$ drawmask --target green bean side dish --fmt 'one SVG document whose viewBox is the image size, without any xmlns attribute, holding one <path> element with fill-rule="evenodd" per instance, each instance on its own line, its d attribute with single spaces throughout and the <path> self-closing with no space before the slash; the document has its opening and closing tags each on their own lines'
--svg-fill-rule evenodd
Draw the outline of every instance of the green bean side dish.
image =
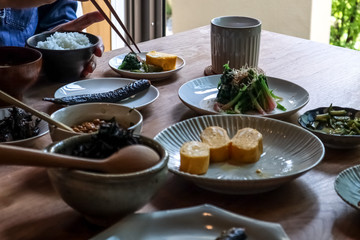
<svg viewBox="0 0 360 240">
<path fill-rule="evenodd" d="M 315 114 L 314 121 L 309 123 L 308 127 L 315 130 L 319 130 L 322 132 L 330 134 L 347 135 L 360 135 L 360 117 L 354 116 L 352 117 L 345 109 L 335 110 L 331 104 L 324 112 L 320 114 Z"/>
</svg>

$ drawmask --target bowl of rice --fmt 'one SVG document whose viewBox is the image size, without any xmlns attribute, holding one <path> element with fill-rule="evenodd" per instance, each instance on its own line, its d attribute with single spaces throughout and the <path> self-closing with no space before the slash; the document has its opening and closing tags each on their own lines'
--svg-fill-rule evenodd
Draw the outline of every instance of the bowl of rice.
<svg viewBox="0 0 360 240">
<path fill-rule="evenodd" d="M 41 52 L 43 56 L 43 65 L 42 74 L 50 80 L 63 81 L 74 81 L 79 79 L 84 68 L 93 56 L 95 49 L 100 42 L 98 37 L 89 33 L 81 32 L 45 32 L 33 36 L 27 39 L 26 44 L 28 47 L 33 48 Z"/>
</svg>

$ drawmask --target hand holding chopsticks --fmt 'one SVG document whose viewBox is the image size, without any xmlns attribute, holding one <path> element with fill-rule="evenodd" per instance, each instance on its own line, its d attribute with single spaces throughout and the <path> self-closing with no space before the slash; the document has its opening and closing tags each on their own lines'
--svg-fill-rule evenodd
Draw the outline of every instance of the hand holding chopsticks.
<svg viewBox="0 0 360 240">
<path fill-rule="evenodd" d="M 134 51 L 129 44 L 116 27 L 111 21 L 110 19 L 95 0 L 90 0 L 97 10 L 102 14 L 105 19 L 110 25 L 113 29 L 119 36 L 126 45 L 131 51 L 131 52 L 135 53 Z M 134 40 L 131 36 L 126 27 L 121 20 L 109 1 L 110 0 L 103 0 L 111 12 L 119 23 L 122 28 L 126 34 L 138 51 L 139 53 L 141 52 Z"/>
</svg>

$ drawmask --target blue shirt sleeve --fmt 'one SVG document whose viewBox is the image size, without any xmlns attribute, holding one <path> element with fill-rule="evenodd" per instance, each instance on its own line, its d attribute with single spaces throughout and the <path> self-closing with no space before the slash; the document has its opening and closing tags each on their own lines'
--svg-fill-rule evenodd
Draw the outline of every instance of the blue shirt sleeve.
<svg viewBox="0 0 360 240">
<path fill-rule="evenodd" d="M 54 3 L 49 5 L 45 5 L 38 8 L 38 18 L 39 20 L 36 32 L 37 33 L 50 30 L 55 27 L 61 24 L 68 22 L 77 18 L 76 14 L 77 6 L 78 2 L 71 0 L 59 0 Z"/>
<path fill-rule="evenodd" d="M 7 9 L 0 9 L 0 46 L 25 46 L 26 39 L 33 35 L 41 32 L 50 30 L 56 26 L 70 21 L 76 19 L 77 1 L 69 0 L 59 0 L 54 3 L 37 8 L 17 9 L 5 8 Z"/>
</svg>

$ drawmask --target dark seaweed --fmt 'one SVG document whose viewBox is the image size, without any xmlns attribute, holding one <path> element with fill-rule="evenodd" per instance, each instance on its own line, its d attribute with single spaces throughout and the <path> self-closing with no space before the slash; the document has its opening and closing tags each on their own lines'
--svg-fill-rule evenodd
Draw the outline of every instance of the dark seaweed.
<svg viewBox="0 0 360 240">
<path fill-rule="evenodd" d="M 119 69 L 128 70 L 139 70 L 141 67 L 141 62 L 138 57 L 136 53 L 129 52 L 124 58 L 121 65 L 117 68 Z"/>
<path fill-rule="evenodd" d="M 37 118 L 33 119 L 31 114 L 21 109 L 16 107 L 12 107 L 9 111 L 11 116 L 6 117 L 0 121 L 0 142 L 14 141 L 29 138 L 35 136 L 39 134 L 40 130 L 38 126 L 41 120 Z"/>
<path fill-rule="evenodd" d="M 140 92 L 149 88 L 151 84 L 150 80 L 142 79 L 126 85 L 113 91 L 106 92 L 102 93 L 86 94 L 71 96 L 60 98 L 43 98 L 44 101 L 49 101 L 57 104 L 70 105 L 85 103 L 92 102 L 112 102 L 110 103 L 118 102 L 122 100 L 132 96 Z"/>
<path fill-rule="evenodd" d="M 115 120 L 110 123 L 106 123 L 101 125 L 97 134 L 93 135 L 90 142 L 84 143 L 77 146 L 73 149 L 71 155 L 76 156 L 89 158 L 96 159 L 102 159 L 108 157 L 120 149 L 126 146 L 134 144 L 139 144 L 140 142 L 139 138 L 133 135 L 133 130 L 121 128 Z"/>
</svg>

